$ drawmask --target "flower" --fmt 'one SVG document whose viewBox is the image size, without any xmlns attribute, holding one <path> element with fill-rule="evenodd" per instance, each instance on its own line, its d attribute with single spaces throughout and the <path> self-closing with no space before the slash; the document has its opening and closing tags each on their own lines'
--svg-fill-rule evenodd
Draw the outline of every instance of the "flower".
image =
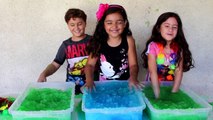
<svg viewBox="0 0 213 120">
<path fill-rule="evenodd" d="M 96 17 L 98 21 L 101 19 L 104 13 L 109 7 L 109 5 L 107 4 L 100 4 L 99 7 L 98 11 L 96 13 Z"/>
</svg>

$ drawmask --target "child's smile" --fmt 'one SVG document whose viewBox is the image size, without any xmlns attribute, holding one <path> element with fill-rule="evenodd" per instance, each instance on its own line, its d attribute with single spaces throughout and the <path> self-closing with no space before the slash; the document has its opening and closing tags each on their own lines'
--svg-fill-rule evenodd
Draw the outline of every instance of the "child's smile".
<svg viewBox="0 0 213 120">
<path fill-rule="evenodd" d="M 105 20 L 104 25 L 106 31 L 110 38 L 111 37 L 120 37 L 120 36 L 124 29 L 126 24 L 125 23 L 122 16 L 118 13 L 114 13 L 107 15 L 107 16 Z"/>
</svg>

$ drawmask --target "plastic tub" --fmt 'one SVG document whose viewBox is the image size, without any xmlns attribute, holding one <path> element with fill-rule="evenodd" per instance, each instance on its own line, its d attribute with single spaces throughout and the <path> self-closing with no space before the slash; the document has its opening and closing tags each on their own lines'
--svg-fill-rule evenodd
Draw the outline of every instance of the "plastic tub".
<svg viewBox="0 0 213 120">
<path fill-rule="evenodd" d="M 212 110 L 212 106 L 206 101 L 193 92 L 189 89 L 188 89 L 182 85 L 181 84 L 180 90 L 181 90 L 194 100 L 197 103 L 202 107 L 200 108 L 182 109 L 157 109 L 153 107 L 153 106 L 144 94 L 143 93 L 145 104 L 146 102 L 147 107 L 145 111 L 146 111 L 148 116 L 150 120 L 207 120 L 211 110 Z M 160 85 L 166 86 L 171 85 L 173 84 L 164 83 Z"/>
<path fill-rule="evenodd" d="M 104 82 L 95 82 L 96 87 L 96 91 L 88 92 L 85 88 L 84 91 L 82 103 L 82 109 L 85 113 L 85 116 L 86 120 L 142 120 L 143 112 L 145 108 L 145 104 L 144 102 L 140 91 L 134 89 L 130 90 L 128 86 L 128 81 L 108 81 Z"/>
<path fill-rule="evenodd" d="M 9 111 L 12 115 L 14 120 L 51 120 L 70 120 L 71 118 L 71 112 L 73 111 L 74 103 L 74 92 L 75 84 L 71 82 L 46 82 L 42 83 L 30 83 L 24 92 L 20 95 L 18 97 L 14 102 L 10 108 L 9 107 Z M 59 90 L 63 90 L 63 91 L 71 88 L 72 94 L 71 93 L 70 104 L 70 108 L 63 110 L 50 110 L 32 111 L 22 111 L 18 110 L 18 109 L 28 94 L 28 93 L 31 88 L 39 88 L 37 89 L 46 88 L 50 88 Z"/>
</svg>

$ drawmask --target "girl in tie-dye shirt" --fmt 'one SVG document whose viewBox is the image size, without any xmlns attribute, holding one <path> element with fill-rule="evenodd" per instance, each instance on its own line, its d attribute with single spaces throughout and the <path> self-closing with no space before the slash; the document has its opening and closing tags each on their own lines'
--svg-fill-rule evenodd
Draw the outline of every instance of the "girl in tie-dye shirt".
<svg viewBox="0 0 213 120">
<path fill-rule="evenodd" d="M 194 67 L 193 62 L 192 55 L 189 49 L 189 47 L 184 35 L 182 28 L 182 23 L 180 18 L 178 14 L 171 12 L 166 12 L 166 13 L 161 14 L 153 28 L 152 33 L 152 34 L 149 40 L 147 41 L 145 50 L 142 53 L 142 57 L 144 61 L 144 67 L 148 69 L 147 80 L 151 80 L 154 92 L 156 98 L 159 98 L 160 92 L 160 82 L 163 81 L 172 81 L 173 83 L 173 87 L 171 92 L 177 92 L 179 89 L 182 80 L 183 72 L 189 71 L 190 69 Z"/>
</svg>

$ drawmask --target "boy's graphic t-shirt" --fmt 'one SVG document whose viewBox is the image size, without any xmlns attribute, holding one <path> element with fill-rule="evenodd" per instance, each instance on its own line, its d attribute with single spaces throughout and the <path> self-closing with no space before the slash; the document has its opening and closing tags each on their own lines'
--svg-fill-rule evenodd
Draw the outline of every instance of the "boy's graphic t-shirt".
<svg viewBox="0 0 213 120">
<path fill-rule="evenodd" d="M 164 52 L 164 48 L 162 44 L 154 42 L 151 42 L 148 47 L 148 49 L 146 53 L 148 56 L 148 54 L 152 54 L 156 56 L 157 71 L 158 75 L 158 79 L 161 81 L 173 81 L 174 79 L 174 73 L 176 68 L 177 58 L 177 53 L 172 49 L 171 49 L 169 54 L 167 54 Z"/>
<path fill-rule="evenodd" d="M 126 39 L 123 39 L 120 45 L 116 47 L 113 47 L 109 46 L 107 42 L 101 46 L 100 51 L 99 63 L 100 69 L 99 80 L 125 80 L 129 79 L 129 74 L 128 57 L 128 44 Z"/>
<path fill-rule="evenodd" d="M 89 43 L 89 41 L 91 38 L 91 36 L 87 35 L 84 39 L 77 42 L 73 41 L 72 42 L 72 38 L 70 38 L 64 41 L 63 42 L 60 47 L 54 60 L 56 62 L 61 65 L 63 64 L 66 59 L 68 64 L 67 67 L 67 76 L 66 81 L 69 82 L 71 81 L 75 83 L 77 87 L 78 86 L 83 86 L 85 83 L 85 79 L 84 68 L 86 64 L 88 57 L 88 53 L 86 52 L 86 48 Z"/>
</svg>

